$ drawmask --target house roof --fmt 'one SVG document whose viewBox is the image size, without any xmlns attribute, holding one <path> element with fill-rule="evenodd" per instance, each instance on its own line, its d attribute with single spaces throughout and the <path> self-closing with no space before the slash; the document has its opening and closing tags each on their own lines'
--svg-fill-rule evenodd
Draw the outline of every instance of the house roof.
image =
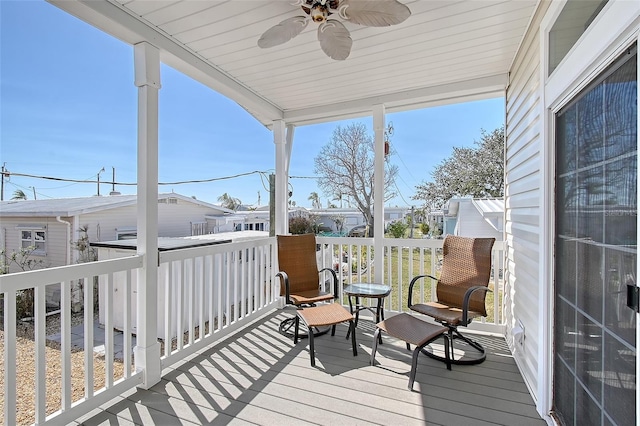
<svg viewBox="0 0 640 426">
<path fill-rule="evenodd" d="M 470 203 L 480 212 L 483 217 L 495 216 L 504 214 L 504 198 L 451 198 L 448 203 L 445 215 L 448 216 L 458 216 L 459 207 L 461 203 Z"/>
<path fill-rule="evenodd" d="M 305 14 L 289 0 L 252 1 L 242 0 L 181 1 L 177 0 L 48 0 L 58 7 L 132 45 L 146 41 L 159 48 L 161 61 L 237 102 L 267 127 L 276 119 L 297 125 L 370 115 L 372 105 L 383 104 L 388 112 L 501 96 L 508 84 L 508 70 L 540 0 L 399 0 L 411 10 L 411 16 L 401 24 L 388 27 L 366 27 L 344 21 L 354 41 L 350 56 L 344 61 L 331 60 L 321 51 L 317 37 L 317 25 L 312 22 L 294 39 L 266 50 L 257 46 L 257 41 L 267 29 L 288 18 Z"/>
<path fill-rule="evenodd" d="M 131 205 L 135 205 L 137 201 L 137 195 L 114 195 L 101 197 L 100 196 L 33 200 L 18 200 L 0 201 L 0 217 L 45 217 L 62 216 L 67 217 L 82 214 L 86 214 Z M 158 199 L 177 198 L 184 201 L 200 205 L 204 207 L 217 210 L 226 213 L 233 211 L 189 197 L 174 193 L 166 193 L 164 194 L 159 194 Z"/>
<path fill-rule="evenodd" d="M 493 198 L 491 199 L 473 199 L 472 202 L 477 209 L 482 215 L 484 217 L 495 216 L 499 216 L 504 214 L 504 198 Z"/>
</svg>

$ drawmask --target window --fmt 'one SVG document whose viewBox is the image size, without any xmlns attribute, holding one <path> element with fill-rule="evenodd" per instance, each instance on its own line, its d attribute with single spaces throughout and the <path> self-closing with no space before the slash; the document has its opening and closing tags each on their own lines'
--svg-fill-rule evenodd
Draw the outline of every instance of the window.
<svg viewBox="0 0 640 426">
<path fill-rule="evenodd" d="M 207 230 L 207 222 L 192 222 L 191 225 L 191 236 L 205 235 Z"/>
<path fill-rule="evenodd" d="M 567 54 L 607 3 L 609 0 L 568 0 L 549 33 L 549 75 L 551 74 Z"/>
<path fill-rule="evenodd" d="M 46 226 L 21 225 L 17 227 L 19 228 L 21 235 L 21 248 L 25 249 L 29 247 L 35 247 L 33 254 L 44 255 L 46 254 L 46 250 L 45 246 L 46 240 Z"/>
</svg>

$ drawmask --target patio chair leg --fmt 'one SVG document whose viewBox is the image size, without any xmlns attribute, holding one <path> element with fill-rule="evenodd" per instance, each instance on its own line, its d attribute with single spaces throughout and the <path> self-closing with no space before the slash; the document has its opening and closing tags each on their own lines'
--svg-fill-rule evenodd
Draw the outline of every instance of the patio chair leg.
<svg viewBox="0 0 640 426">
<path fill-rule="evenodd" d="M 333 326 L 332 324 L 331 331 L 331 336 L 335 336 L 336 324 L 334 324 Z"/>
<path fill-rule="evenodd" d="M 309 341 L 311 365 L 313 367 L 315 367 L 315 360 L 314 341 L 314 335 L 313 333 L 309 333 Z"/>
<path fill-rule="evenodd" d="M 378 337 L 381 331 L 378 327 L 374 333 L 374 335 L 372 349 L 370 363 L 371 366 L 375 365 L 375 356 L 377 351 L 378 341 Z"/>
<path fill-rule="evenodd" d="M 297 344 L 298 340 L 299 328 L 299 318 L 296 314 L 296 316 L 294 320 L 295 325 L 294 332 L 294 344 Z"/>
<path fill-rule="evenodd" d="M 450 371 L 451 369 L 451 356 L 452 356 L 451 352 L 453 348 L 452 347 L 452 342 L 450 342 L 448 337 L 447 334 L 443 334 L 443 338 L 445 342 L 445 362 L 448 370 Z"/>
<path fill-rule="evenodd" d="M 352 341 L 353 355 L 356 356 L 357 356 L 357 349 L 355 333 L 355 325 L 353 321 L 349 321 L 349 330 L 351 330 L 351 337 Z"/>
</svg>

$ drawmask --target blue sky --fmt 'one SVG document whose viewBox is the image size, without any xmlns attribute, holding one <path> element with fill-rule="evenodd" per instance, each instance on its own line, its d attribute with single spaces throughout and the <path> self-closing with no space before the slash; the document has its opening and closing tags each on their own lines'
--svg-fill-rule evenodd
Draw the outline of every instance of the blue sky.
<svg viewBox="0 0 640 426">
<path fill-rule="evenodd" d="M 118 182 L 132 183 L 136 182 L 136 160 L 137 90 L 133 84 L 133 51 L 131 47 L 43 1 L 2 1 L 0 5 L 0 161 L 12 173 L 91 181 L 95 183 L 73 183 L 15 176 L 5 181 L 4 200 L 10 199 L 15 190 L 20 189 L 32 200 L 34 187 L 38 199 L 96 195 L 96 175 L 104 166 L 105 172 L 100 174 L 101 181 L 111 181 L 113 167 Z M 272 133 L 235 103 L 163 64 L 161 71 L 159 147 L 159 182 L 172 182 L 218 178 L 258 171 L 271 173 L 275 165 Z M 417 184 L 430 179 L 434 166 L 451 155 L 453 146 L 470 146 L 481 137 L 481 129 L 491 131 L 504 123 L 503 98 L 390 114 L 386 118 L 395 126 L 391 142 L 394 154 L 390 161 L 400 167 L 396 185 L 400 195 L 387 204 L 393 206 L 420 205 L 411 199 Z M 160 192 L 175 192 L 213 203 L 226 192 L 248 204 L 257 204 L 259 192 L 262 205 L 268 202 L 267 181 L 260 173 L 208 183 L 161 185 Z M 295 128 L 290 176 L 313 177 L 313 159 L 330 139 L 334 128 L 352 121 L 344 121 Z M 325 206 L 329 198 L 318 190 L 315 179 L 291 179 L 293 198 L 297 205 L 310 207 L 309 193 L 317 191 Z M 135 186 L 118 185 L 115 189 L 124 194 L 135 194 Z M 365 123 L 373 135 L 371 117 L 356 120 Z M 107 195 L 112 185 L 100 185 L 100 194 Z"/>
</svg>

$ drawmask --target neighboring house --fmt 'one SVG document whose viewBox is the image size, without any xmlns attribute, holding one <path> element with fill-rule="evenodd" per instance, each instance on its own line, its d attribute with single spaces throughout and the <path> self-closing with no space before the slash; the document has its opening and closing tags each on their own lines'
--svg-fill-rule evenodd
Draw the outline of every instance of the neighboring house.
<svg viewBox="0 0 640 426">
<path fill-rule="evenodd" d="M 346 234 L 348 231 L 357 226 L 366 224 L 363 214 L 358 210 L 354 208 L 322 208 L 320 209 L 310 209 L 310 214 L 318 217 L 322 228 L 329 229 L 334 232 L 340 232 L 339 227 L 335 219 L 339 218 L 343 220 L 342 227 L 342 232 Z M 409 210 L 407 207 L 385 207 L 384 212 L 385 230 L 389 223 L 404 219 Z"/>
<path fill-rule="evenodd" d="M 53 267 L 77 263 L 80 255 L 73 245 L 82 237 L 81 228 L 86 228 L 89 242 L 131 239 L 137 236 L 136 224 L 137 216 L 137 195 L 104 196 L 35 200 L 13 200 L 0 202 L 0 234 L 1 248 L 8 253 L 30 246 L 37 247 L 32 255 L 34 259 L 43 261 L 44 267 Z M 158 196 L 158 228 L 160 237 L 182 237 L 212 233 L 208 227 L 206 216 L 230 214 L 230 210 L 189 197 L 174 193 L 165 193 Z M 57 290 L 52 287 L 47 301 L 51 306 L 56 304 Z M 9 272 L 17 272 L 14 264 Z"/>
<path fill-rule="evenodd" d="M 444 210 L 444 234 L 449 234 L 467 237 L 492 237 L 501 242 L 504 238 L 504 199 L 501 198 L 489 199 L 455 198 L 450 200 Z"/>
<path fill-rule="evenodd" d="M 346 234 L 348 231 L 356 226 L 364 224 L 364 217 L 360 211 L 352 208 L 322 208 L 318 209 L 309 209 L 310 214 L 316 217 L 322 230 L 329 230 L 332 232 L 341 232 Z M 341 226 L 340 225 L 339 221 L 342 221 Z"/>
</svg>

